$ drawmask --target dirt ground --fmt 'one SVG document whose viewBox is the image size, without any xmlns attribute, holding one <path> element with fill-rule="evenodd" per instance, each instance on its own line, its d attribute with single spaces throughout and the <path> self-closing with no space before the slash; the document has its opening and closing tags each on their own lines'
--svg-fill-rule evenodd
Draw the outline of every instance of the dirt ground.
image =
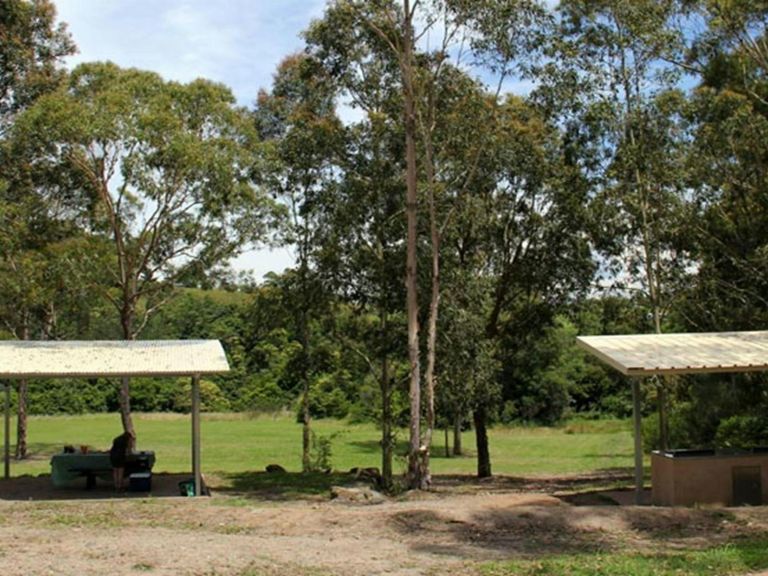
<svg viewBox="0 0 768 576">
<path fill-rule="evenodd" d="M 83 490 L 52 490 L 49 478 L 24 478 L 0 482 L 0 559 L 3 575 L 237 575 L 403 575 L 476 574 L 478 565 L 487 561 L 561 554 L 627 550 L 656 551 L 707 547 L 741 538 L 768 535 L 768 518 L 763 508 L 717 509 L 671 509 L 614 504 L 632 498 L 625 492 L 583 494 L 591 479 L 496 479 L 483 483 L 457 478 L 438 479 L 433 492 L 388 499 L 377 506 L 338 502 L 324 495 L 302 500 L 276 500 L 264 494 L 214 492 L 211 498 L 183 498 L 176 495 L 178 476 L 157 477 L 151 497 L 143 494 L 114 494 L 111 489 Z M 573 497 L 573 488 L 580 488 L 582 495 Z"/>
</svg>

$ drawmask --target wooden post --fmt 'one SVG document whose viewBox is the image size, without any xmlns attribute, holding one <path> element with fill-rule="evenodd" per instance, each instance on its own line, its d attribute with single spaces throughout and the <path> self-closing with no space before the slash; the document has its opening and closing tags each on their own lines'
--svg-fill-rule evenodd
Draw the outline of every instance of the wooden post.
<svg viewBox="0 0 768 576">
<path fill-rule="evenodd" d="M 6 480 L 10 478 L 10 385 L 7 381 L 4 386 L 5 390 L 5 399 L 4 422 L 4 477 Z"/>
<path fill-rule="evenodd" d="M 200 496 L 202 492 L 201 456 L 200 443 L 200 375 L 195 375 L 192 379 L 191 391 L 192 397 L 191 401 L 192 419 L 192 464 L 195 489 L 194 491 L 196 496 Z"/>
<path fill-rule="evenodd" d="M 642 504 L 643 486 L 644 482 L 643 465 L 642 435 L 641 428 L 641 410 L 640 383 L 638 378 L 632 378 L 632 385 L 633 414 L 634 428 L 634 456 L 635 478 L 635 503 L 638 505 Z"/>
</svg>

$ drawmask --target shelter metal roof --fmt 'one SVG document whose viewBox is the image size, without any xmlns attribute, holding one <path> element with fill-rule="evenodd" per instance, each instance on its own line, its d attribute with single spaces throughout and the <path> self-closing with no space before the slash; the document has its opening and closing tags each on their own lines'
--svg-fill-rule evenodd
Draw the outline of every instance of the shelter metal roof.
<svg viewBox="0 0 768 576">
<path fill-rule="evenodd" d="M 0 378 L 100 377 L 119 376 L 135 377 L 188 376 L 213 374 L 229 371 L 229 365 L 219 340 L 155 340 L 151 341 L 0 341 Z"/>
<path fill-rule="evenodd" d="M 743 372 L 768 370 L 768 331 L 753 331 L 747 332 L 691 333 L 602 336 L 577 336 L 577 344 L 625 375 L 642 376 L 657 374 L 673 374 L 722 372 Z"/>
</svg>

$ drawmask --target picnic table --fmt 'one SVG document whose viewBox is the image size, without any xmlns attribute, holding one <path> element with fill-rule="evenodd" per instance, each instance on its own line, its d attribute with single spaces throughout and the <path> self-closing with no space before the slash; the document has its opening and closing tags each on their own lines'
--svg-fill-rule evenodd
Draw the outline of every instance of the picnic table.
<svg viewBox="0 0 768 576">
<path fill-rule="evenodd" d="M 95 487 L 97 477 L 112 483 L 112 467 L 110 461 L 109 452 L 89 452 L 87 453 L 65 453 L 55 454 L 51 460 L 51 475 L 53 484 L 56 488 L 70 486 L 81 478 L 86 477 L 86 489 Z M 132 453 L 127 457 L 125 471 L 126 477 L 135 472 L 151 472 L 155 462 L 155 454 L 152 450 Z"/>
</svg>

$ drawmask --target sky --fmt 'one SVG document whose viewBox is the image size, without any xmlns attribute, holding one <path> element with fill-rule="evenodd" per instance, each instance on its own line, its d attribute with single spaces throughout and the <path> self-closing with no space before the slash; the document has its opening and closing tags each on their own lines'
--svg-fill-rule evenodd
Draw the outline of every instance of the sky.
<svg viewBox="0 0 768 576">
<path fill-rule="evenodd" d="M 157 72 L 167 79 L 186 82 L 199 78 L 205 78 L 229 85 L 240 105 L 251 107 L 260 88 L 269 88 L 278 63 L 287 55 L 302 49 L 300 34 L 314 18 L 322 16 L 326 0 L 54 0 L 60 21 L 65 22 L 80 52 L 67 60 L 67 67 L 73 67 L 81 62 L 109 60 L 123 67 L 134 67 Z M 232 263 L 237 270 L 253 270 L 257 280 L 270 271 L 280 272 L 295 262 L 292 253 L 287 248 L 272 250 L 249 250 Z"/>
</svg>

